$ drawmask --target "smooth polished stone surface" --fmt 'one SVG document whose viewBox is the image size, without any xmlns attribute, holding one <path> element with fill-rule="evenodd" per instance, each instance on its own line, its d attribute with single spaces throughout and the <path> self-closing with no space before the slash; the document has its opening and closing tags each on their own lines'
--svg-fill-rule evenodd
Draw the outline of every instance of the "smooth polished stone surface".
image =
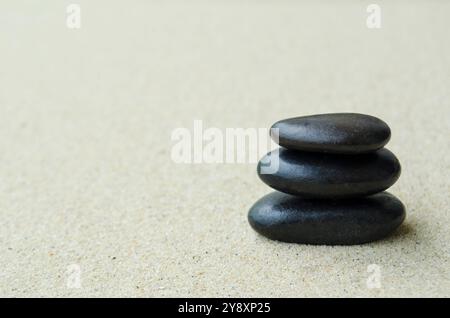
<svg viewBox="0 0 450 318">
<path fill-rule="evenodd" d="M 282 192 L 310 198 L 340 198 L 353 197 L 372 194 L 385 190 L 395 183 L 399 177 L 401 172 L 400 163 L 393 153 L 384 148 L 370 154 L 352 155 L 344 155 L 302 152 L 280 148 L 265 155 L 258 164 L 257 171 L 262 181 L 271 187 Z M 272 173 L 265 173 L 265 163 L 270 160 L 273 166 L 278 159 L 278 169 Z"/>
<path fill-rule="evenodd" d="M 348 154 L 365 153 L 374 151 L 383 147 L 389 141 L 391 134 L 389 126 L 383 121 L 375 117 L 368 115 L 352 113 L 332 113 L 330 114 L 324 114 L 292 118 L 279 121 L 271 127 L 279 130 L 271 130 L 271 137 L 281 146 L 290 149 L 315 152 L 342 153 Z M 278 135 L 278 141 L 275 139 Z"/>
<path fill-rule="evenodd" d="M 371 196 L 346 200 L 340 200 L 332 201 L 328 200 L 304 199 L 279 192 L 272 192 L 259 200 L 249 209 L 248 219 L 252 228 L 262 235 L 271 239 L 287 242 L 308 244 L 341 245 L 361 244 L 381 239 L 393 232 L 403 221 L 405 217 L 405 209 L 402 203 L 394 196 L 386 192 L 379 193 Z"/>
</svg>

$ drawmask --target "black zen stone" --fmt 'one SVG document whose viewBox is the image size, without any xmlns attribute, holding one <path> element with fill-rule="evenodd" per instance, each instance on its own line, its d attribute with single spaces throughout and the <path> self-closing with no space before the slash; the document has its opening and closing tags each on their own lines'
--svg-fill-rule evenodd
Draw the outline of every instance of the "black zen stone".
<svg viewBox="0 0 450 318">
<path fill-rule="evenodd" d="M 258 164 L 257 171 L 259 176 L 264 183 L 277 190 L 306 198 L 319 198 L 330 199 L 356 197 L 372 194 L 385 190 L 395 183 L 400 176 L 401 168 L 399 161 L 393 153 L 384 148 L 371 153 L 349 156 L 345 155 L 303 152 L 281 148 L 265 155 Z M 278 168 L 272 173 L 264 174 L 266 165 L 270 161 L 270 165 L 275 166 L 275 159 L 278 159 Z"/>
<path fill-rule="evenodd" d="M 332 201 L 328 200 L 306 199 L 278 192 L 272 192 L 259 200 L 251 208 L 248 215 L 249 223 L 257 232 L 270 239 L 287 242 L 308 244 L 345 245 L 360 244 L 382 239 L 394 231 L 403 221 L 405 217 L 405 209 L 402 203 L 394 196 L 385 192 L 366 197 L 347 200 L 340 200 Z"/>
<path fill-rule="evenodd" d="M 349 113 L 333 113 L 329 114 L 325 114 L 292 118 L 279 121 L 271 127 L 278 129 L 278 133 L 271 131 L 272 138 L 276 140 L 274 135 L 278 135 L 278 142 L 280 146 L 290 149 L 315 152 L 321 152 L 351 154 L 364 153 L 371 152 L 381 148 L 389 141 L 391 133 L 390 129 L 385 122 L 375 117 L 363 114 Z"/>
</svg>

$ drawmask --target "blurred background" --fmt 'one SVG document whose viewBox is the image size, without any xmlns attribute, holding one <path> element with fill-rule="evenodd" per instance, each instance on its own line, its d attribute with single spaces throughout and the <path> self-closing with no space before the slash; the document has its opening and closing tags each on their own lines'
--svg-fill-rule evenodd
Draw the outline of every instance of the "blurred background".
<svg viewBox="0 0 450 318">
<path fill-rule="evenodd" d="M 256 297 L 349 296 L 450 296 L 449 200 L 450 56 L 450 2 L 441 1 L 376 1 L 381 9 L 381 29 L 367 27 L 369 1 L 223 1 L 79 1 L 81 29 L 67 26 L 69 1 L 1 1 L 0 8 L 0 296 L 138 296 Z M 387 147 L 399 156 L 403 169 L 400 179 L 390 190 L 407 205 L 407 221 L 393 237 L 372 244 L 348 247 L 307 246 L 272 242 L 256 234 L 247 224 L 247 209 L 270 189 L 258 180 L 254 164 L 175 164 L 171 159 L 171 132 L 180 126 L 192 129 L 194 119 L 202 120 L 207 127 L 266 127 L 283 118 L 320 113 L 346 111 L 367 113 L 384 119 L 392 128 L 392 138 Z M 371 289 L 366 285 L 369 264 L 380 266 L 381 288 Z"/>
</svg>

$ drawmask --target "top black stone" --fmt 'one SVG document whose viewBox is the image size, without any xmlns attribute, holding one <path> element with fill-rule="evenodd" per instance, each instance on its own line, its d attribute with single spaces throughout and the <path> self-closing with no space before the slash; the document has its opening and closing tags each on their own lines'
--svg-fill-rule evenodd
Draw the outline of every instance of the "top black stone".
<svg viewBox="0 0 450 318">
<path fill-rule="evenodd" d="M 389 141 L 391 134 L 389 126 L 383 121 L 375 117 L 369 115 L 353 113 L 331 113 L 329 114 L 324 114 L 291 118 L 282 120 L 277 122 L 272 126 L 271 136 L 276 142 L 278 136 L 278 144 L 283 147 L 294 150 L 348 154 L 353 154 L 373 152 L 383 147 Z"/>
</svg>

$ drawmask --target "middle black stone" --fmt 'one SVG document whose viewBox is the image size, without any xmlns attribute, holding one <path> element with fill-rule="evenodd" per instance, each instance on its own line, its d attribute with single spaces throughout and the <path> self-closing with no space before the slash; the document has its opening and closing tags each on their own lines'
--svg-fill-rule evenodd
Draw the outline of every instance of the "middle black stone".
<svg viewBox="0 0 450 318">
<path fill-rule="evenodd" d="M 259 161 L 257 172 L 262 181 L 271 187 L 282 192 L 308 198 L 323 198 L 332 199 L 354 197 L 368 195 L 383 191 L 395 183 L 400 176 L 401 168 L 399 161 L 393 153 L 384 148 L 372 153 L 356 155 L 349 155 L 314 153 L 291 150 L 279 148 L 279 156 L 273 156 L 269 153 Z M 277 159 L 279 160 L 278 170 L 269 174 L 262 174 L 261 162 Z"/>
</svg>

